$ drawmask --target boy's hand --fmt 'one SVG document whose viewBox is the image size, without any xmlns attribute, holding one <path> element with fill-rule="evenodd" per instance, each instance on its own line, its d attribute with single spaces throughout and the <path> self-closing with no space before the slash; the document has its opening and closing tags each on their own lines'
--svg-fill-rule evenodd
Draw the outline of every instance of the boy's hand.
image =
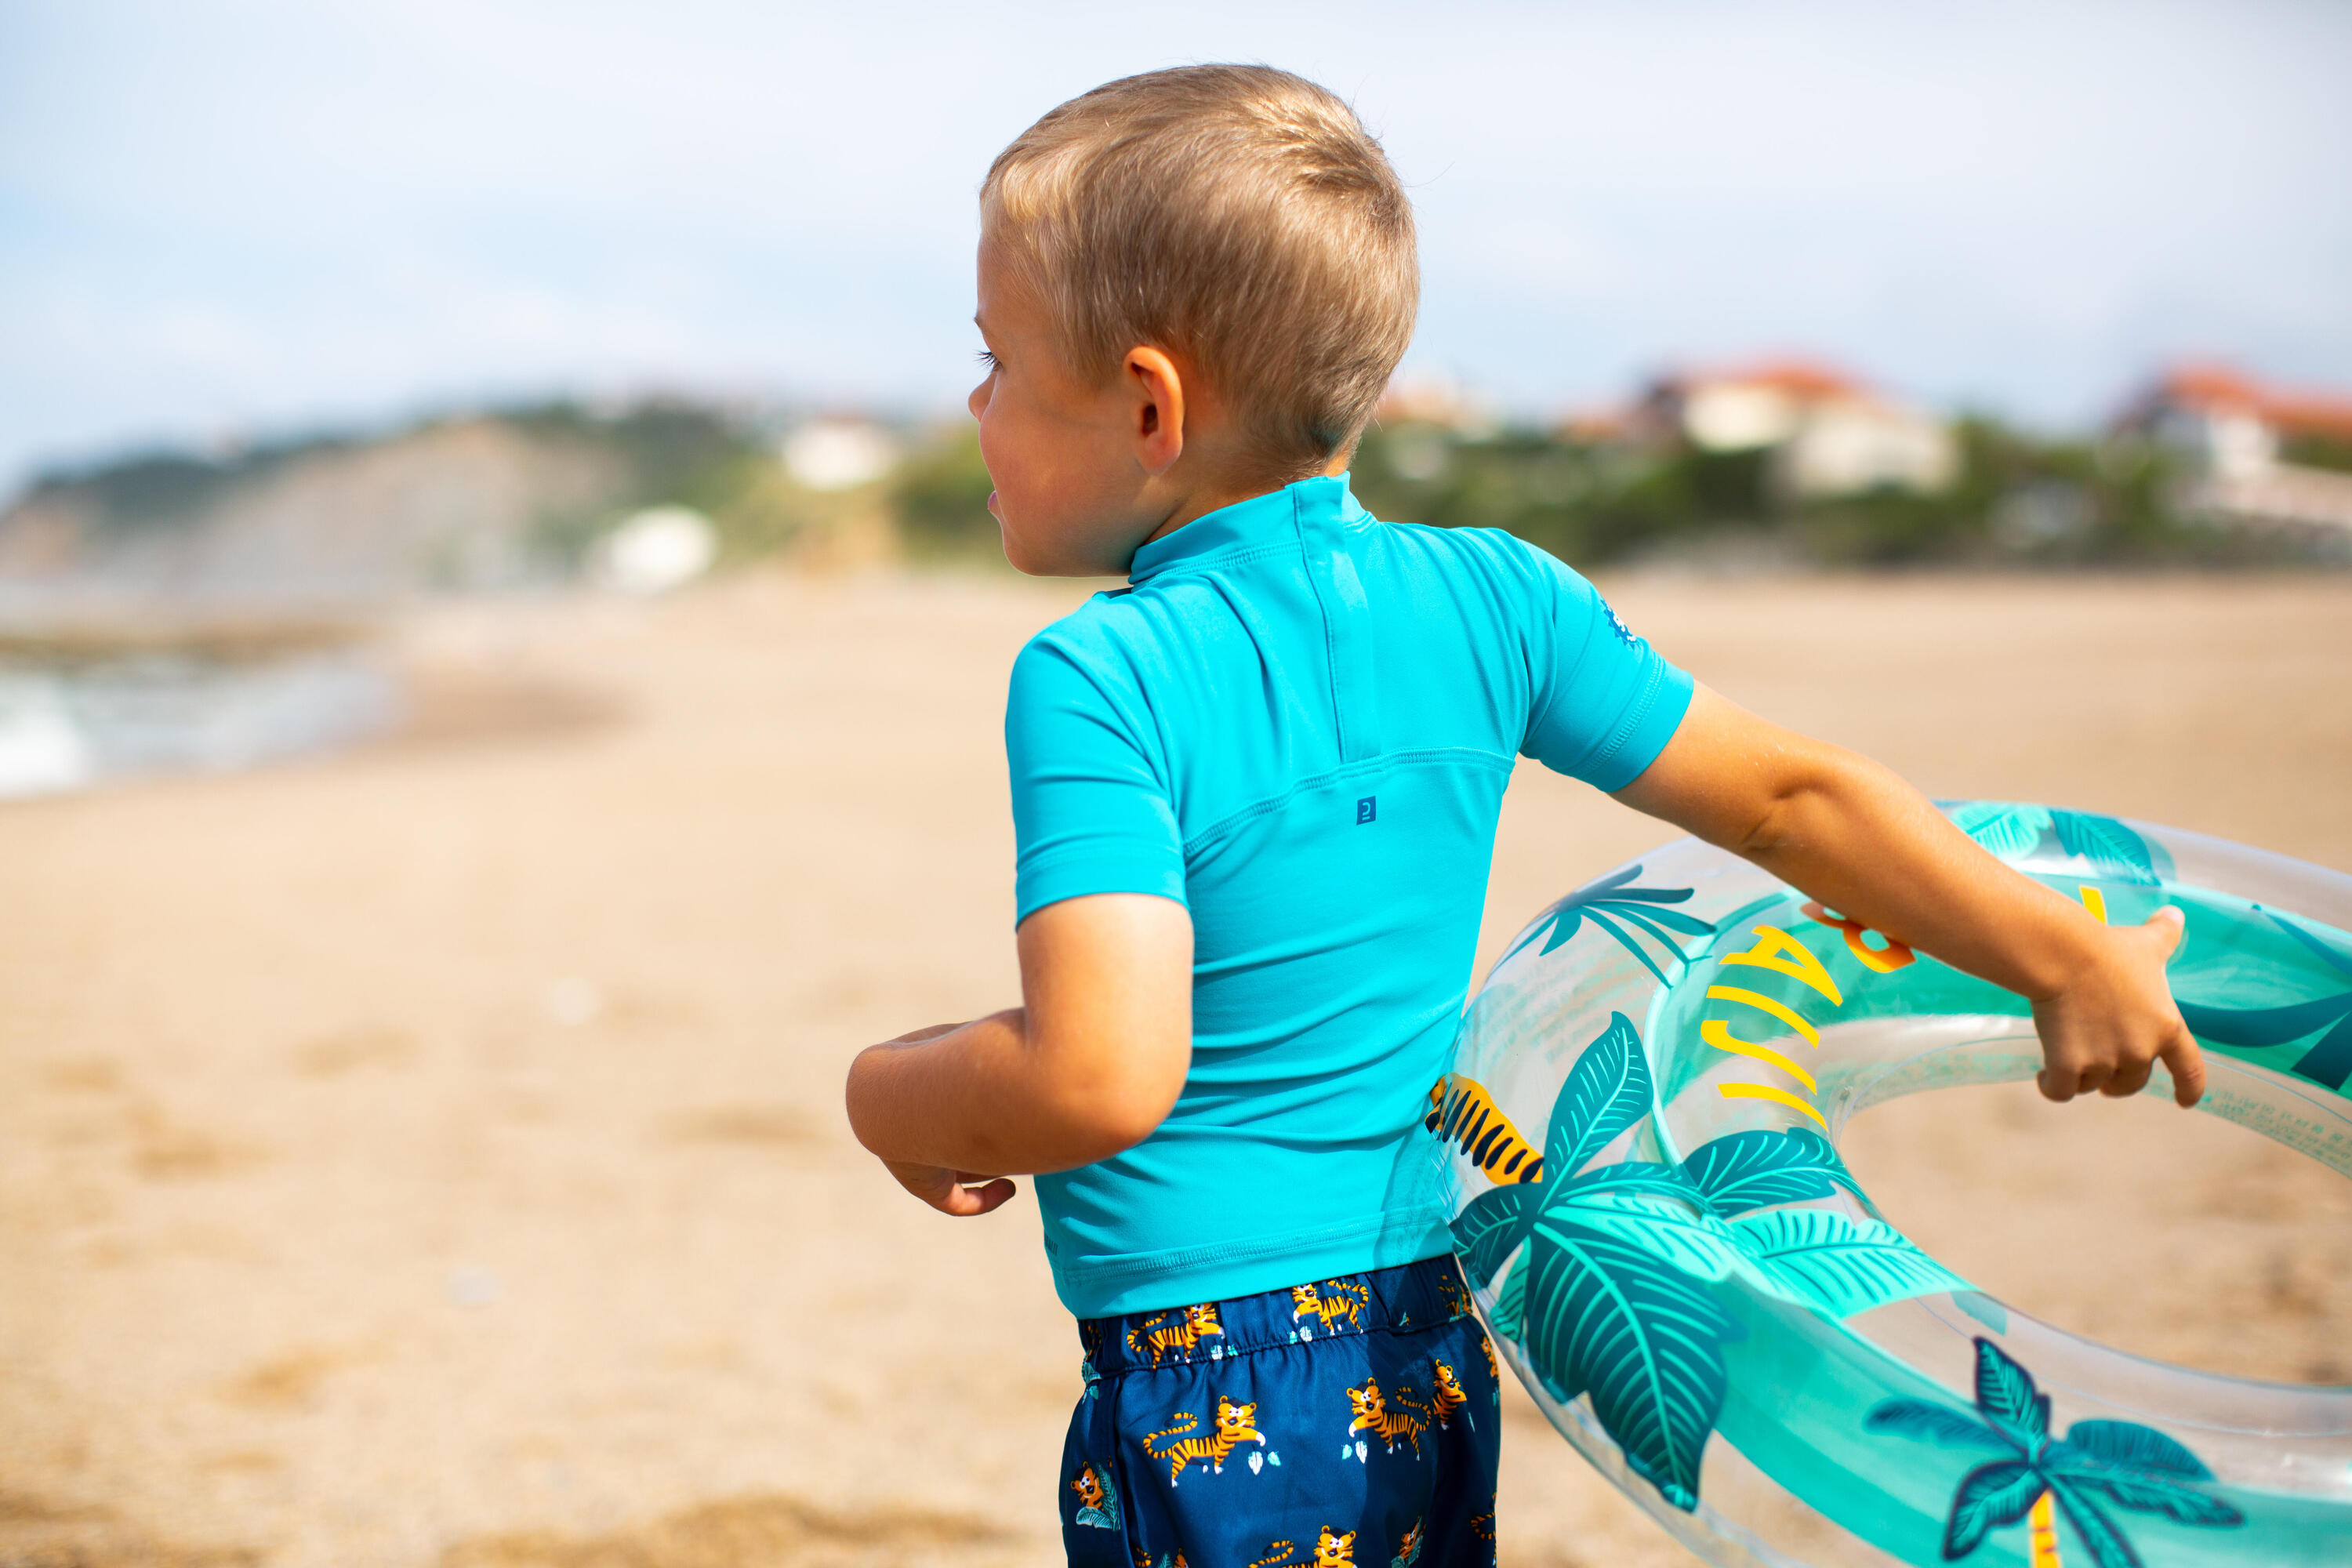
<svg viewBox="0 0 2352 1568">
<path fill-rule="evenodd" d="M 2179 910 L 2167 906 L 2142 925 L 2101 929 L 2083 964 L 2061 990 L 2033 1002 L 2033 1017 L 2044 1048 L 2045 1065 L 2037 1080 L 2044 1097 L 2061 1102 L 2094 1090 L 2115 1098 L 2137 1093 L 2146 1086 L 2156 1060 L 2164 1060 L 2172 1076 L 2176 1100 L 2183 1107 L 2194 1106 L 2204 1091 L 2206 1075 L 2200 1049 L 2182 1019 L 2165 980 L 2165 964 L 2180 942 L 2185 919 Z"/>
<path fill-rule="evenodd" d="M 885 1160 L 884 1163 L 895 1179 L 912 1194 L 940 1212 L 959 1217 L 971 1217 L 992 1212 L 1016 1194 L 1015 1184 L 1005 1178 L 911 1163 Z"/>
</svg>

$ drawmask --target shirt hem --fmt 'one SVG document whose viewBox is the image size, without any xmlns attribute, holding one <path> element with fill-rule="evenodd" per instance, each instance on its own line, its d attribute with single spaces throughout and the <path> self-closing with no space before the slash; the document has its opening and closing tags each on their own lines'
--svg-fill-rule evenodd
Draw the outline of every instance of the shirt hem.
<svg viewBox="0 0 2352 1568">
<path fill-rule="evenodd" d="M 1316 1230 L 1141 1253 L 1099 1255 L 1071 1265 L 1052 1259 L 1056 1291 L 1067 1310 L 1083 1321 L 1255 1295 L 1297 1284 L 1425 1260 L 1453 1251 L 1449 1212 L 1443 1205 L 1428 1204 Z"/>
<path fill-rule="evenodd" d="M 1089 844 L 1035 858 L 1016 871 L 1016 926 L 1042 907 L 1074 898 L 1103 893 L 1135 893 L 1165 898 L 1189 908 L 1182 868 L 1159 858 L 1104 852 L 1100 844 Z"/>
<path fill-rule="evenodd" d="M 1595 787 L 1612 795 L 1632 784 L 1657 759 L 1678 730 L 1694 694 L 1694 685 L 1686 674 L 1662 659 L 1654 664 L 1646 689 L 1591 765 L 1590 775 Z"/>
</svg>

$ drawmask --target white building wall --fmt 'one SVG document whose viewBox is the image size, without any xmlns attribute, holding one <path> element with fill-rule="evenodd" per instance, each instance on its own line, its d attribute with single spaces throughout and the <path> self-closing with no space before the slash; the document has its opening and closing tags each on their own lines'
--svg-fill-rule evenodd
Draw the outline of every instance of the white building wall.
<svg viewBox="0 0 2352 1568">
<path fill-rule="evenodd" d="M 1874 403 L 1847 402 L 1818 405 L 1799 427 L 1781 454 L 1781 475 L 1793 494 L 1806 498 L 1851 494 L 1885 486 L 1929 493 L 1948 487 L 1958 476 L 1958 447 L 1949 430 L 1939 422 L 1905 410 Z"/>
</svg>

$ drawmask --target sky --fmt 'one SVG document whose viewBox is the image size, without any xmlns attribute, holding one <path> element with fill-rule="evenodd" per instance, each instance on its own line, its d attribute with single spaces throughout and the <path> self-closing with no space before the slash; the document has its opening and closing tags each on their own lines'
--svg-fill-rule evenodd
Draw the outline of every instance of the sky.
<svg viewBox="0 0 2352 1568">
<path fill-rule="evenodd" d="M 583 0 L 0 0 L 0 491 L 40 469 L 145 447 L 215 445 L 514 398 L 698 390 L 912 413 L 953 411 L 972 377 L 974 191 L 992 153 L 1050 106 L 1108 78 L 1190 60 L 1261 59 L 1310 75 L 1353 102 L 1413 191 L 1423 251 L 1423 310 L 1407 374 L 1452 380 L 1504 413 L 1536 417 L 1610 401 L 1659 368 L 1796 353 L 1847 367 L 1903 395 L 2061 428 L 2092 425 L 2162 362 L 2214 358 L 2292 383 L 2352 387 L 2352 5 L 2234 3 L 1550 4 L 833 5 Z"/>
</svg>

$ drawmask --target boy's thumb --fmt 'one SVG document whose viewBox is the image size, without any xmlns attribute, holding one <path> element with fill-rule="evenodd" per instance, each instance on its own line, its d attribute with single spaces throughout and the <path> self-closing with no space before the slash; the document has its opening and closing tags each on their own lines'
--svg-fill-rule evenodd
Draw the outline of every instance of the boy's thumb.
<svg viewBox="0 0 2352 1568">
<path fill-rule="evenodd" d="M 2144 928 L 2155 934 L 2160 944 L 2160 957 L 2168 960 L 2179 946 L 2185 929 L 2185 915 L 2178 906 L 2167 905 L 2155 911 L 2144 924 Z"/>
</svg>

